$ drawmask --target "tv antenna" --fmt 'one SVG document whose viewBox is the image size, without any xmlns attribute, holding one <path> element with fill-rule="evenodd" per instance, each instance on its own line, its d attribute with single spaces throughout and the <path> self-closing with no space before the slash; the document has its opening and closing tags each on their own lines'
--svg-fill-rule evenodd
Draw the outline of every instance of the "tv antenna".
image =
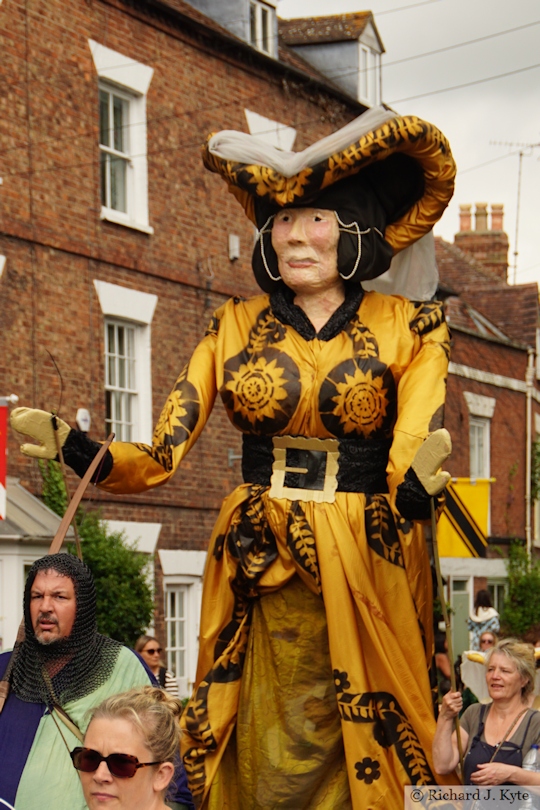
<svg viewBox="0 0 540 810">
<path fill-rule="evenodd" d="M 540 147 L 540 142 L 534 143 L 525 143 L 507 142 L 491 141 L 490 143 L 493 145 L 505 146 L 518 149 L 519 162 L 518 163 L 518 173 L 517 196 L 514 246 L 513 259 L 514 257 L 513 269 L 513 285 L 516 285 L 517 281 L 518 245 L 521 192 L 522 169 L 523 157 L 532 155 L 535 148 Z"/>
</svg>

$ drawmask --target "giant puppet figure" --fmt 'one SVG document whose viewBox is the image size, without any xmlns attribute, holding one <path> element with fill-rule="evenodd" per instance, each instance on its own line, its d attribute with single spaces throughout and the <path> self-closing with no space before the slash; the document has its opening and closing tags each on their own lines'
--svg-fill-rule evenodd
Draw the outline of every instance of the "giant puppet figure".
<svg viewBox="0 0 540 810">
<path fill-rule="evenodd" d="M 252 259 L 255 276 L 264 293 L 249 300 L 231 299 L 215 312 L 206 333 L 173 388 L 154 433 L 153 445 L 114 442 L 99 478 L 99 485 L 111 493 L 135 493 L 166 483 L 201 434 L 218 393 L 234 427 L 243 432 L 243 483 L 225 499 L 211 539 L 205 574 L 196 687 L 184 715 L 183 756 L 196 805 L 207 810 L 267 810 L 278 807 L 299 810 L 385 810 L 402 806 L 404 785 L 438 782 L 430 760 L 434 721 L 428 670 L 432 658 L 431 573 L 421 523 L 430 513 L 429 481 L 415 473 L 414 460 L 426 437 L 442 425 L 450 341 L 441 304 L 430 299 L 436 288 L 430 231 L 451 198 L 455 167 L 446 138 L 432 125 L 413 117 L 398 117 L 380 107 L 298 155 L 279 152 L 249 136 L 224 132 L 210 138 L 204 149 L 205 167 L 221 175 L 260 232 Z M 81 475 L 98 446 L 66 425 L 63 429 L 64 458 Z M 14 412 L 13 427 L 46 443 L 51 416 L 20 409 Z M 373 291 L 379 283 L 401 296 Z M 47 451 L 27 445 L 31 453 Z"/>
</svg>

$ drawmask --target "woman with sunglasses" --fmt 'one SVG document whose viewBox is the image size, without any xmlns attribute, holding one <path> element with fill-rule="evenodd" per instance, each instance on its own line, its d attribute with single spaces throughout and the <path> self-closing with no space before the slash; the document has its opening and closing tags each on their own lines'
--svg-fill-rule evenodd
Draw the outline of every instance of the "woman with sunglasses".
<svg viewBox="0 0 540 810">
<path fill-rule="evenodd" d="M 149 635 L 142 635 L 138 639 L 135 645 L 134 649 L 143 659 L 159 682 L 161 687 L 165 689 L 175 697 L 179 697 L 178 687 L 178 683 L 173 673 L 166 669 L 161 659 L 161 655 L 163 650 L 157 639 Z"/>
<path fill-rule="evenodd" d="M 84 794 L 89 810 L 112 808 L 116 810 L 168 810 L 165 801 L 168 786 L 173 777 L 179 750 L 181 703 L 163 690 L 147 686 L 117 695 L 107 699 L 92 711 L 91 719 L 84 738 L 84 746 L 76 748 L 71 752 L 74 767 L 79 771 Z M 188 810 L 187 805 L 177 805 L 178 810 Z"/>
</svg>

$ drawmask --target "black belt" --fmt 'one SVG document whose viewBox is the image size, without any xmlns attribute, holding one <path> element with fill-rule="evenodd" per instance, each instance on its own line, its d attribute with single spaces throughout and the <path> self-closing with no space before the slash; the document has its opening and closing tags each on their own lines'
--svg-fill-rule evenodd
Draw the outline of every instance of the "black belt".
<svg viewBox="0 0 540 810">
<path fill-rule="evenodd" d="M 387 492 L 386 470 L 391 441 L 370 441 L 360 440 L 356 437 L 330 440 L 313 440 L 303 437 L 260 437 L 244 433 L 243 440 L 242 469 L 244 482 L 273 487 L 276 479 L 276 468 L 280 468 L 282 486 L 287 490 L 280 495 L 294 499 L 324 501 L 329 499 L 319 494 L 330 487 L 333 491 L 360 492 L 368 494 Z M 336 483 L 329 485 L 329 468 L 336 469 L 334 459 L 337 459 Z M 303 490 L 303 495 L 293 495 L 295 491 Z M 280 444 L 286 446 L 280 450 L 275 448 Z M 277 457 L 281 453 L 281 463 Z M 332 470 L 331 478 L 335 477 Z"/>
</svg>

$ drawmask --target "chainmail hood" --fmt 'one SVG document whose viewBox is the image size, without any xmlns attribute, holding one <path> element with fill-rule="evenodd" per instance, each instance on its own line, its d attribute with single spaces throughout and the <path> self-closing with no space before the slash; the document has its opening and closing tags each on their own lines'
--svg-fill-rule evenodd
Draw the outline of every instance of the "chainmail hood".
<svg viewBox="0 0 540 810">
<path fill-rule="evenodd" d="M 43 702 L 49 705 L 54 702 L 64 704 L 88 695 L 108 680 L 116 663 L 122 644 L 98 633 L 96 619 L 96 596 L 93 578 L 87 565 L 71 554 L 59 553 L 41 558 L 32 565 L 25 584 L 24 605 L 25 639 L 15 652 L 16 658 L 10 678 L 11 689 L 21 699 L 28 702 Z M 68 637 L 47 645 L 40 644 L 35 637 L 30 614 L 30 593 L 37 573 L 51 569 L 71 579 L 74 585 L 76 600 L 76 615 L 72 631 Z M 67 661 L 51 678 L 48 673 L 55 670 L 55 663 L 59 664 L 63 660 Z"/>
</svg>

